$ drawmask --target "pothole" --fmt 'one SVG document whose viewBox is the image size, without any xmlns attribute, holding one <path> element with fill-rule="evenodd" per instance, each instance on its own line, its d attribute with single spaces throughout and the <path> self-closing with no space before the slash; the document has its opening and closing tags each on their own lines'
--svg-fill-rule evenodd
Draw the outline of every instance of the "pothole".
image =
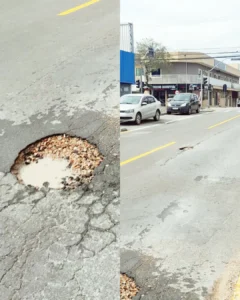
<svg viewBox="0 0 240 300">
<path fill-rule="evenodd" d="M 131 278 L 125 274 L 120 274 L 120 299 L 123 300 L 130 300 L 138 294 L 139 290 L 139 289 L 136 284 L 133 278 Z"/>
<path fill-rule="evenodd" d="M 94 170 L 100 165 L 103 160 L 103 157 L 96 146 L 83 139 L 63 134 L 64 135 L 56 135 L 47 137 L 35 142 L 24 149 L 20 152 L 11 169 L 11 173 L 15 175 L 20 183 L 33 186 L 39 188 L 47 184 L 49 188 L 56 189 L 73 189 L 80 185 L 90 183 L 94 175 Z"/>
<path fill-rule="evenodd" d="M 193 149 L 193 146 L 187 146 L 179 148 L 179 150 L 186 150 Z"/>
</svg>

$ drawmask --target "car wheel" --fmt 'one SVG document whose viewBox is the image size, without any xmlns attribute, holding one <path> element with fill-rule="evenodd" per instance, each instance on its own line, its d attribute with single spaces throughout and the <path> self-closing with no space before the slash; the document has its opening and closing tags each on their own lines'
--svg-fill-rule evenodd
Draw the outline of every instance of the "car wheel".
<svg viewBox="0 0 240 300">
<path fill-rule="evenodd" d="M 168 112 L 166 113 L 170 115 L 171 113 L 172 112 Z"/>
<path fill-rule="evenodd" d="M 196 113 L 199 113 L 199 106 L 196 111 Z"/>
<path fill-rule="evenodd" d="M 160 112 L 161 111 L 157 110 L 155 116 L 154 117 L 154 121 L 159 121 L 160 119 Z"/>
<path fill-rule="evenodd" d="M 191 115 L 192 111 L 190 106 L 187 113 L 189 115 Z"/>
<path fill-rule="evenodd" d="M 137 113 L 135 120 L 135 123 L 138 125 L 140 125 L 142 120 L 142 117 L 140 113 Z"/>
</svg>

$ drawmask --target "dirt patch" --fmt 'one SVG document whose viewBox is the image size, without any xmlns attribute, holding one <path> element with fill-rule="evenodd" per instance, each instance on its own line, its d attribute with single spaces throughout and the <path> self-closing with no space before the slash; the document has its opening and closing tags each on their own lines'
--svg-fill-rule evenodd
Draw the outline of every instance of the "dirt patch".
<svg viewBox="0 0 240 300">
<path fill-rule="evenodd" d="M 240 275 L 240 256 L 238 257 L 237 257 L 228 264 L 224 270 L 224 271 L 220 279 L 215 283 L 211 293 L 207 300 L 235 300 L 239 299 L 239 295 L 235 295 L 236 291 L 236 284 Z"/>
<path fill-rule="evenodd" d="M 80 185 L 90 183 L 94 175 L 94 170 L 100 165 L 103 160 L 103 157 L 96 146 L 91 144 L 86 140 L 76 137 L 68 136 L 70 135 L 56 135 L 44 138 L 28 146 L 20 152 L 11 169 L 11 173 L 16 176 L 20 183 L 28 185 L 32 185 L 39 188 L 47 182 L 50 188 L 63 189 L 73 189 Z"/>
<path fill-rule="evenodd" d="M 134 280 L 126 275 L 127 274 L 120 274 L 120 299 L 123 300 L 129 300 L 133 299 L 134 295 L 135 297 L 139 291 L 139 289 L 136 284 Z"/>
</svg>

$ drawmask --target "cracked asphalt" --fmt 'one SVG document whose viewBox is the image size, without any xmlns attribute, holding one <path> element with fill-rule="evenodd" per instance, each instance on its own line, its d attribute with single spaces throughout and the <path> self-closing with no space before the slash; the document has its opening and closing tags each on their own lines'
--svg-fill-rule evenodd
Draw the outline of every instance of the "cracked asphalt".
<svg viewBox="0 0 240 300">
<path fill-rule="evenodd" d="M 121 166 L 121 271 L 135 278 L 137 285 L 141 287 L 141 292 L 133 299 L 158 300 L 203 300 L 210 299 L 227 300 L 231 298 L 234 285 L 239 277 L 240 227 L 238 219 L 240 213 L 239 202 L 240 184 L 239 167 L 239 153 L 240 141 L 239 137 L 240 117 L 210 129 L 208 127 L 240 115 L 239 108 L 228 109 L 217 109 L 213 112 L 190 116 L 162 116 L 162 120 L 159 124 L 148 122 L 137 128 L 133 126 L 131 131 L 121 134 L 121 162 L 125 161 L 169 143 L 176 142 L 169 147 L 154 152 Z M 194 146 L 184 152 L 178 149 L 185 146 Z"/>
<path fill-rule="evenodd" d="M 1 300 L 76 300 L 119 299 L 119 248 L 118 244 L 119 210 L 119 117 L 118 107 L 119 89 L 118 83 L 119 71 L 119 2 L 108 0 L 104 0 L 71 14 L 59 17 L 59 13 L 85 2 L 65 1 L 42 1 L 36 4 L 28 0 L 23 3 L 15 1 L 1 3 L 1 37 L 0 67 L 2 75 L 0 87 L 0 256 L 0 290 Z M 19 184 L 9 172 L 12 165 L 19 152 L 28 145 L 46 136 L 59 133 L 65 133 L 82 137 L 97 145 L 104 157 L 104 161 L 96 171 L 93 181 L 87 186 L 83 186 L 72 192 L 50 190 L 44 187 L 39 191 Z"/>
</svg>

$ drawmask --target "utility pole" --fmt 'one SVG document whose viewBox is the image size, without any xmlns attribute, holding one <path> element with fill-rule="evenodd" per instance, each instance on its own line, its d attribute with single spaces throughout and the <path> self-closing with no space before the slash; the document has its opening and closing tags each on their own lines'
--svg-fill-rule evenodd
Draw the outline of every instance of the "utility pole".
<svg viewBox="0 0 240 300">
<path fill-rule="evenodd" d="M 142 70 L 143 70 L 141 65 L 141 70 L 140 83 L 140 87 L 141 95 L 143 93 L 142 80 L 142 72 L 143 74 Z"/>
<path fill-rule="evenodd" d="M 210 108 L 210 91 L 208 87 L 208 108 L 209 106 Z M 212 68 L 209 72 L 208 70 L 208 80 L 207 83 L 208 81 L 208 86 L 210 85 L 210 71 L 213 70 Z"/>
<path fill-rule="evenodd" d="M 186 63 L 186 94 L 187 92 L 187 75 L 188 71 L 187 66 L 187 60 Z M 186 59 L 186 55 L 185 53 L 185 57 Z"/>
<path fill-rule="evenodd" d="M 208 85 L 210 85 L 210 72 L 216 68 L 219 64 L 224 63 L 222 62 L 226 60 L 230 58 L 227 58 L 222 61 L 219 61 L 213 68 L 208 71 Z M 210 105 L 210 92 L 208 88 L 208 108 Z"/>
<path fill-rule="evenodd" d="M 199 69 L 199 73 L 198 74 L 200 78 L 201 82 L 201 101 L 203 101 L 203 73 L 202 69 Z"/>
</svg>

